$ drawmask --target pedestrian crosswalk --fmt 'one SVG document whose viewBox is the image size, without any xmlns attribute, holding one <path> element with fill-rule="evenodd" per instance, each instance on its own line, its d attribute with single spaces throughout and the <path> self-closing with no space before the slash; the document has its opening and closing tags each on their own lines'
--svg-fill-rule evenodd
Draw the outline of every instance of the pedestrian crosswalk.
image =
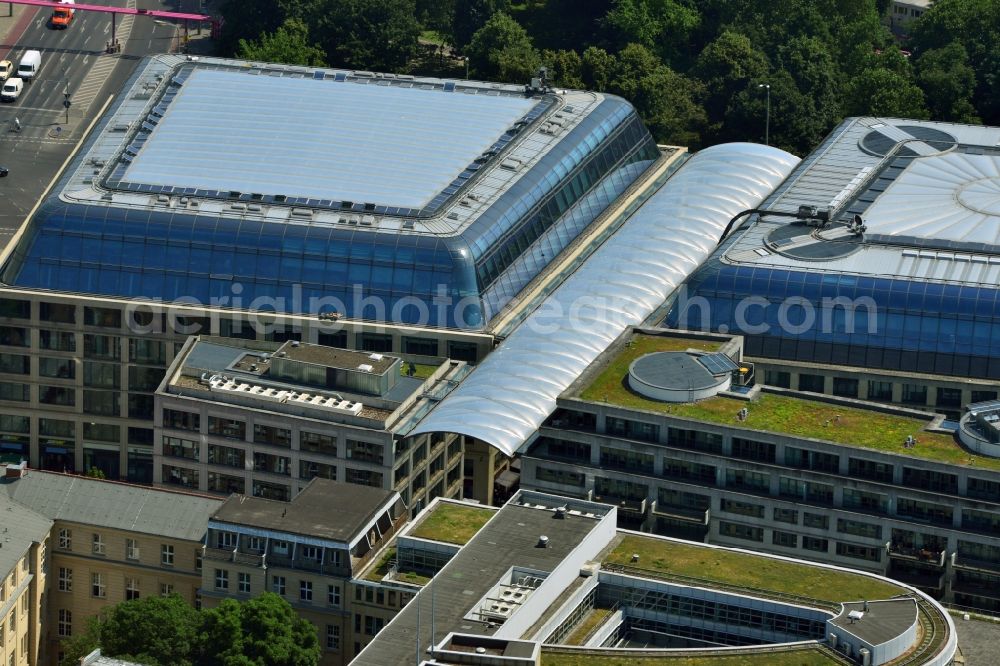
<svg viewBox="0 0 1000 666">
<path fill-rule="evenodd" d="M 94 101 L 120 59 L 120 54 L 109 54 L 105 53 L 97 56 L 96 61 L 73 95 L 74 112 L 79 113 L 79 117 L 86 117 Z M 122 44 L 126 44 L 128 40 L 135 20 L 133 15 L 122 15 L 116 31 L 116 38 Z M 126 7 L 135 8 L 136 0 L 127 0 Z"/>
</svg>

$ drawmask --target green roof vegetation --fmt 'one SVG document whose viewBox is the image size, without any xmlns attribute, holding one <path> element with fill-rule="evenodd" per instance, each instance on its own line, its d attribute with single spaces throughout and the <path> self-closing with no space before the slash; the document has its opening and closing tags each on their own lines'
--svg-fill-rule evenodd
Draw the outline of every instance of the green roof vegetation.
<svg viewBox="0 0 1000 666">
<path fill-rule="evenodd" d="M 716 423 L 827 441 L 890 453 L 895 453 L 955 465 L 1000 470 L 1000 460 L 974 455 L 960 445 L 952 434 L 924 431 L 929 422 L 919 418 L 887 414 L 869 409 L 848 407 L 810 399 L 763 392 L 751 402 L 725 397 L 714 397 L 692 403 L 666 403 L 642 397 L 627 387 L 626 380 L 629 365 L 635 358 L 651 352 L 685 350 L 691 341 L 636 335 L 631 344 L 615 357 L 591 384 L 579 394 L 580 399 L 612 404 L 633 409 L 664 413 L 705 422 Z M 745 406 L 750 413 L 745 421 L 739 422 L 736 415 Z M 915 447 L 905 448 L 904 443 L 911 434 L 918 441 Z"/>
<path fill-rule="evenodd" d="M 562 643 L 569 645 L 582 645 L 587 638 L 591 631 L 601 624 L 613 612 L 609 609 L 596 607 L 589 610 L 587 614 L 579 623 L 570 635 Z"/>
<path fill-rule="evenodd" d="M 424 364 L 414 363 L 415 374 L 411 376 L 420 379 L 425 379 L 431 376 L 441 365 Z M 409 362 L 404 360 L 400 365 L 400 372 L 401 376 L 408 376 Z"/>
<path fill-rule="evenodd" d="M 385 552 L 379 561 L 377 565 L 368 570 L 363 579 L 375 582 L 381 582 L 389 572 L 390 565 L 395 558 L 397 552 L 395 547 L 389 547 Z M 431 580 L 432 577 L 410 571 L 397 570 L 395 580 L 418 585 L 424 585 Z"/>
<path fill-rule="evenodd" d="M 449 502 L 439 502 L 435 508 L 409 533 L 411 536 L 462 545 L 468 542 L 493 515 L 495 511 L 490 508 L 471 505 L 457 504 Z"/>
<path fill-rule="evenodd" d="M 631 566 L 662 574 L 701 579 L 707 582 L 739 587 L 752 592 L 756 590 L 784 595 L 790 595 L 833 603 L 866 599 L 871 600 L 888 598 L 906 592 L 898 586 L 862 575 L 753 555 L 729 550 L 628 535 L 604 558 L 604 563 Z M 638 562 L 632 563 L 633 554 L 639 554 Z"/>
<path fill-rule="evenodd" d="M 587 653 L 574 654 L 554 652 L 543 647 L 541 657 L 541 666 L 637 666 L 663 664 L 671 666 L 830 666 L 844 663 L 818 648 L 807 647 L 786 651 L 742 654 L 722 656 L 644 656 L 640 655 L 618 656 L 597 656 Z"/>
</svg>

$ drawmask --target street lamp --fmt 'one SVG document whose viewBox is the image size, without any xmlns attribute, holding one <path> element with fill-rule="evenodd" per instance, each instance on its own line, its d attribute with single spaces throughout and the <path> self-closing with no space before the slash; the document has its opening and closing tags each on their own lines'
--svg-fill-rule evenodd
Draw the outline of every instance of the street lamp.
<svg viewBox="0 0 1000 666">
<path fill-rule="evenodd" d="M 770 106 L 770 84 L 758 84 L 758 89 L 766 89 L 766 114 L 765 137 L 765 144 L 769 146 L 769 128 Z"/>
</svg>

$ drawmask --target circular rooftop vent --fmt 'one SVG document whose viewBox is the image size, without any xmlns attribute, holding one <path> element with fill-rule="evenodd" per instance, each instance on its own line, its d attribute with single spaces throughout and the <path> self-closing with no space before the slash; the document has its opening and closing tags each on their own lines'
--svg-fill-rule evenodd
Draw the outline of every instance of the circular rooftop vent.
<svg viewBox="0 0 1000 666">
<path fill-rule="evenodd" d="M 637 358 L 629 367 L 628 380 L 630 388 L 641 395 L 657 401 L 678 403 L 691 402 L 710 397 L 729 388 L 732 380 L 732 370 L 739 367 L 724 354 L 710 354 L 701 356 L 684 352 L 657 352 Z M 720 362 L 720 357 L 725 357 L 728 363 Z"/>
<path fill-rule="evenodd" d="M 899 125 L 872 130 L 861 139 L 859 143 L 861 149 L 870 154 L 880 157 L 886 156 L 899 143 L 907 143 L 914 140 L 921 141 L 936 150 L 938 154 L 946 152 L 957 146 L 957 139 L 952 135 L 939 129 L 921 126 L 905 125 Z M 928 156 L 926 151 L 917 152 L 904 145 L 895 153 L 899 156 Z"/>
</svg>

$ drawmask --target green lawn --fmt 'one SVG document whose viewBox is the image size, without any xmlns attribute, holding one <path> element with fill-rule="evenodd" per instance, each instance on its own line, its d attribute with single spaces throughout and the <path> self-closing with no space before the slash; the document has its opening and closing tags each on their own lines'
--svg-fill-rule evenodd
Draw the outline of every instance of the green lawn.
<svg viewBox="0 0 1000 666">
<path fill-rule="evenodd" d="M 606 400 L 621 405 L 617 396 L 623 391 L 622 380 L 627 374 L 629 366 L 636 358 L 653 352 L 684 351 L 690 348 L 705 351 L 715 351 L 720 347 L 720 343 L 687 339 L 635 334 L 619 355 L 612 359 L 600 374 L 580 395 L 580 399 L 601 402 Z"/>
<path fill-rule="evenodd" d="M 440 502 L 433 511 L 422 520 L 410 534 L 411 536 L 462 545 L 468 542 L 495 512 L 490 508 L 466 505 L 459 505 L 448 502 Z"/>
<path fill-rule="evenodd" d="M 635 409 L 665 413 L 700 421 L 748 427 L 752 429 L 817 439 L 853 446 L 911 456 L 950 464 L 1000 470 L 1000 460 L 976 456 L 961 447 L 951 433 L 934 433 L 923 431 L 928 422 L 917 418 L 891 415 L 870 410 L 840 406 L 820 401 L 774 394 L 762 393 L 752 403 L 722 396 L 685 404 L 660 402 L 642 397 L 630 390 L 625 384 L 629 364 L 637 357 L 654 351 L 679 351 L 698 344 L 690 341 L 637 335 L 632 345 L 621 352 L 579 396 L 583 400 L 608 403 Z M 907 449 L 902 445 L 910 434 L 917 439 L 917 446 Z M 741 423 L 736 416 L 742 407 L 748 407 L 749 417 Z"/>
<path fill-rule="evenodd" d="M 389 547 L 380 560 L 377 566 L 370 569 L 364 579 L 375 582 L 381 582 L 384 577 L 388 574 L 390 562 L 396 557 L 396 547 Z M 431 577 L 409 571 L 397 571 L 395 579 L 399 581 L 420 585 L 424 585 L 431 580 Z"/>
<path fill-rule="evenodd" d="M 415 374 L 412 376 L 419 379 L 425 379 L 431 376 L 441 365 L 420 364 L 415 363 Z M 404 360 L 400 367 L 400 372 L 401 376 L 408 376 L 409 362 Z"/>
<path fill-rule="evenodd" d="M 541 657 L 541 666 L 627 666 L 665 664 L 671 666 L 829 666 L 840 663 L 816 648 L 804 648 L 793 651 L 743 655 L 690 657 L 678 656 L 652 656 L 648 657 L 636 656 L 596 656 L 581 654 L 552 653 L 543 647 Z"/>
<path fill-rule="evenodd" d="M 585 617 L 563 643 L 569 645 L 582 645 L 584 641 L 592 630 L 603 622 L 612 612 L 610 609 L 600 608 L 592 608 Z"/>
<path fill-rule="evenodd" d="M 883 599 L 902 593 L 902 588 L 863 576 L 721 549 L 703 547 L 628 535 L 620 543 L 605 559 L 606 563 L 621 564 L 743 587 L 794 595 L 830 602 Z M 639 553 L 639 562 L 631 563 L 632 553 Z"/>
</svg>

